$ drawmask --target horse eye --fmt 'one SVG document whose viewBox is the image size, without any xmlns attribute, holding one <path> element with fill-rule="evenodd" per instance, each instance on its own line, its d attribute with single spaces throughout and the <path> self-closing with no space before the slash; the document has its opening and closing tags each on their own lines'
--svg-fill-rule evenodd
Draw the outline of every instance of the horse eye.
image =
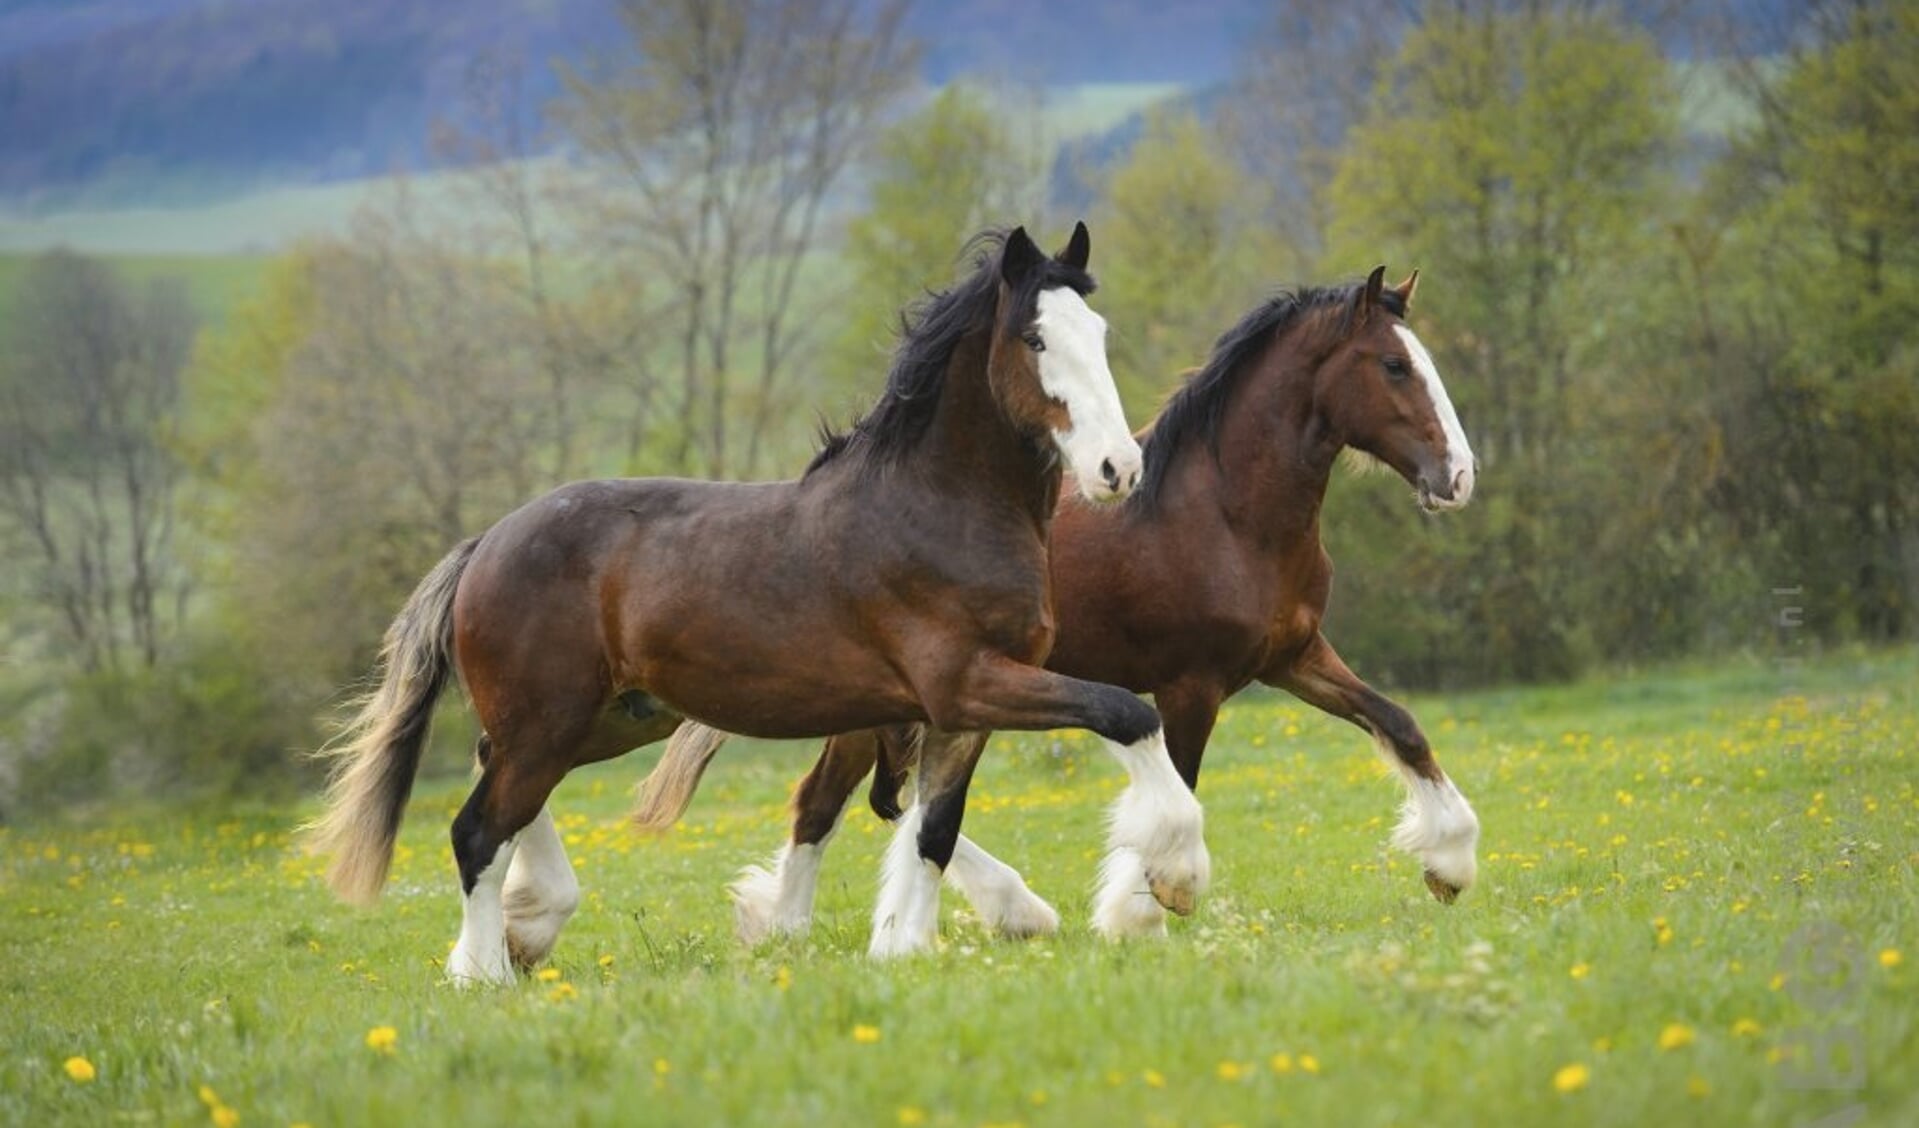
<svg viewBox="0 0 1919 1128">
<path fill-rule="evenodd" d="M 1405 379 L 1409 374 L 1409 369 L 1404 359 L 1396 357 L 1389 357 L 1382 362 L 1389 377 L 1396 381 Z"/>
<path fill-rule="evenodd" d="M 1035 352 L 1045 352 L 1045 342 L 1037 331 L 1030 331 L 1022 335 L 1023 342 Z"/>
</svg>

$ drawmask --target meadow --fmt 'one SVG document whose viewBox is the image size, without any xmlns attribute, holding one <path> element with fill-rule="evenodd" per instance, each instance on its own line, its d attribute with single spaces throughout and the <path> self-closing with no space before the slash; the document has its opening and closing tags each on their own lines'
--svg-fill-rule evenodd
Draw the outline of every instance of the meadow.
<svg viewBox="0 0 1919 1128">
<path fill-rule="evenodd" d="M 1059 937 L 1015 943 L 986 936 L 948 892 L 940 954 L 878 966 L 863 956 L 883 827 L 864 809 L 851 814 L 827 862 L 813 935 L 747 952 L 734 942 L 723 884 L 780 841 L 784 795 L 811 746 L 741 744 L 717 761 L 686 822 L 664 838 L 637 838 L 621 819 L 647 754 L 577 773 L 556 793 L 555 810 L 587 896 L 548 969 L 505 992 L 458 992 L 439 981 L 459 912 L 445 829 L 465 787 L 456 777 L 421 782 L 386 899 L 370 912 L 334 903 L 290 832 L 313 807 L 93 813 L 83 819 L 0 828 L 0 1123 L 686 1123 L 1107 1124 L 1800 1123 L 1858 1107 L 1866 1124 L 1912 1124 L 1919 1115 L 1918 797 L 1913 750 L 1919 726 L 1919 651 L 1834 654 L 1797 667 L 1764 659 L 1409 702 L 1484 822 L 1480 883 L 1451 908 L 1432 902 L 1411 859 L 1386 851 L 1396 789 L 1363 736 L 1280 695 L 1243 696 L 1224 716 L 1203 782 L 1215 887 L 1165 941 L 1109 946 L 1088 935 L 1085 904 L 1101 843 L 1101 809 L 1123 778 L 1089 737 L 1065 733 L 1001 739 L 981 767 L 966 830 L 1023 872 L 1065 917 Z"/>
</svg>

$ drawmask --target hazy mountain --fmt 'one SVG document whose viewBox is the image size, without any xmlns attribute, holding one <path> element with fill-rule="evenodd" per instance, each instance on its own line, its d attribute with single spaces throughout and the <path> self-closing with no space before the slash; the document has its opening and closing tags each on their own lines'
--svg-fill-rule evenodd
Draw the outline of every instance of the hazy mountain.
<svg viewBox="0 0 1919 1128">
<path fill-rule="evenodd" d="M 559 89 L 549 61 L 582 56 L 621 35 L 608 0 L 0 0 L 0 198 L 19 204 L 97 204 L 197 199 L 270 183 L 306 183 L 353 178 L 432 163 L 425 141 L 433 118 L 458 115 L 471 69 L 485 60 L 523 60 L 522 100 L 533 113 Z M 964 73 L 986 72 L 1054 85 L 1090 82 L 1207 81 L 1230 70 L 1235 39 L 1259 21 L 1261 5 L 1251 0 L 1211 3 L 1200 0 L 961 0 L 914 7 L 910 30 L 927 44 L 923 72 L 935 82 Z"/>
</svg>

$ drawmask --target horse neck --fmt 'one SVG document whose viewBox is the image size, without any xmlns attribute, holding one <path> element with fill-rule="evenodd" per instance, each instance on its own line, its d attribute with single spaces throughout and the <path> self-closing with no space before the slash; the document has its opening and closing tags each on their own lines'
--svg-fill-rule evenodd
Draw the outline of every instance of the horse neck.
<svg viewBox="0 0 1919 1128">
<path fill-rule="evenodd" d="M 993 501 L 1008 500 L 1043 529 L 1049 521 L 1062 483 L 1059 462 L 1050 447 L 1014 430 L 993 395 L 987 370 L 988 329 L 964 337 L 949 363 L 925 451 L 927 476 L 944 490 Z"/>
<path fill-rule="evenodd" d="M 1341 444 L 1317 408 L 1313 387 L 1317 369 L 1327 353 L 1296 331 L 1277 338 L 1255 358 L 1231 392 L 1221 424 L 1213 489 L 1215 501 L 1235 534 L 1274 554 L 1319 545 L 1319 514 Z"/>
</svg>

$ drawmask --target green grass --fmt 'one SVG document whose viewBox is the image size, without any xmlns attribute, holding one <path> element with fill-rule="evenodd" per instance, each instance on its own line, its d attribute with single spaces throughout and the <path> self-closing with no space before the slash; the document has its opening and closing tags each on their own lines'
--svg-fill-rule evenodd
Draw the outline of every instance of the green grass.
<svg viewBox="0 0 1919 1128">
<path fill-rule="evenodd" d="M 288 836 L 303 810 L 127 816 L 120 822 L 0 830 L 0 987 L 5 996 L 0 1123 L 206 1122 L 209 1099 L 248 1123 L 1275 1123 L 1790 1123 L 1862 1103 L 1867 1123 L 1908 1124 L 1919 1109 L 1919 948 L 1914 935 L 1919 818 L 1912 746 L 1919 727 L 1919 651 L 1831 657 L 1795 672 L 1759 663 L 1410 702 L 1484 821 L 1481 883 L 1450 909 L 1428 899 L 1412 860 L 1384 851 L 1394 793 L 1361 736 L 1280 696 L 1248 696 L 1227 711 L 1204 780 L 1215 889 L 1166 942 L 1107 946 L 1086 933 L 1086 893 L 1101 845 L 1100 811 L 1121 777 L 1091 741 L 1066 735 L 1003 739 L 983 766 L 966 827 L 1063 910 L 1062 935 L 1024 944 L 987 938 L 947 894 L 943 952 L 918 961 L 876 966 L 862 956 L 883 829 L 864 810 L 851 815 L 828 860 L 813 937 L 748 953 L 733 943 L 722 884 L 780 840 L 782 797 L 808 746 L 740 746 L 716 764 L 687 824 L 664 840 L 635 840 L 620 820 L 641 757 L 575 774 L 554 800 L 588 897 L 556 953 L 558 980 L 463 994 L 437 982 L 459 913 L 444 831 L 464 784 L 423 783 L 385 902 L 367 913 L 334 904 Z M 1859 1039 L 1863 1081 L 1851 1090 L 1793 1084 L 1796 1028 Z M 1553 1080 L 1568 1065 L 1587 1070 L 1586 1087 L 1562 1094 Z M 78 1084 L 62 1070 L 69 1056 L 87 1058 L 98 1078 Z M 393 1028 L 391 1053 L 368 1048 L 370 1030 Z"/>
</svg>

